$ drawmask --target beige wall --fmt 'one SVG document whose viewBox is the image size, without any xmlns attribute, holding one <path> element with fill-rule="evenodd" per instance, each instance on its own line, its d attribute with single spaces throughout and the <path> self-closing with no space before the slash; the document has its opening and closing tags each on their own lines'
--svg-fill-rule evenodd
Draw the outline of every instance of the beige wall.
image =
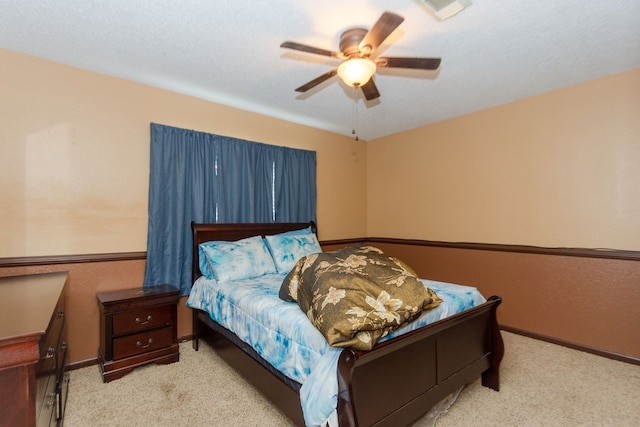
<svg viewBox="0 0 640 427">
<path fill-rule="evenodd" d="M 514 252 L 377 242 L 372 242 L 386 253 L 404 260 L 421 276 L 434 280 L 473 286 L 486 296 L 497 295 L 503 299 L 498 311 L 498 320 L 501 326 L 523 331 L 570 345 L 629 358 L 640 364 L 640 341 L 638 337 L 640 290 L 640 262 L 631 260 Z"/>
<path fill-rule="evenodd" d="M 366 145 L 350 138 L 223 106 L 202 100 L 0 49 L 0 193 L 3 207 L 0 211 L 0 258 L 11 257 L 146 251 L 148 177 L 149 173 L 149 123 L 153 122 L 277 145 L 315 150 L 317 154 L 318 221 L 320 238 L 327 239 L 363 236 L 366 232 Z"/>
<path fill-rule="evenodd" d="M 367 144 L 367 189 L 368 236 L 434 240 L 531 245 L 549 247 L 609 248 L 640 251 L 640 69 L 619 74 L 372 141 Z"/>
</svg>

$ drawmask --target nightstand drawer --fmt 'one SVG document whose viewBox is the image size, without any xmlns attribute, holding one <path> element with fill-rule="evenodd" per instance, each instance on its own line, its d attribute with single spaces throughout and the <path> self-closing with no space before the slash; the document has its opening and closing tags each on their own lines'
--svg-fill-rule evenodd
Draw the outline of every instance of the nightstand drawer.
<svg viewBox="0 0 640 427">
<path fill-rule="evenodd" d="M 136 311 L 118 314 L 113 314 L 113 335 L 119 335 L 154 328 L 171 324 L 172 316 L 172 307 L 168 305 L 155 307 L 143 308 Z"/>
<path fill-rule="evenodd" d="M 116 360 L 143 353 L 170 346 L 173 342 L 172 337 L 173 328 L 169 327 L 158 329 L 144 332 L 119 338 L 114 338 L 113 343 L 113 358 Z"/>
</svg>

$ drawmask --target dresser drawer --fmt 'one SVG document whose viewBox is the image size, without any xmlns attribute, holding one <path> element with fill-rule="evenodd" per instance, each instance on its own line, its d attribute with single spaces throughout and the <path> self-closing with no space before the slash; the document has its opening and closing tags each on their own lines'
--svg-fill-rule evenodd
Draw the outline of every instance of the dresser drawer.
<svg viewBox="0 0 640 427">
<path fill-rule="evenodd" d="M 52 318 L 48 329 L 43 339 L 40 344 L 40 359 L 45 360 L 53 357 L 60 343 L 61 342 L 65 319 L 63 301 L 61 300 L 56 307 L 56 310 Z"/>
<path fill-rule="evenodd" d="M 36 404 L 36 408 L 37 426 L 48 426 L 57 419 L 57 387 L 55 375 L 52 375 L 42 379 L 43 383 L 47 383 L 43 386 L 43 394 L 38 394 Z M 39 383 L 38 387 L 38 391 L 40 391 L 40 386 L 43 385 Z"/>
<path fill-rule="evenodd" d="M 48 426 L 57 421 L 57 385 L 58 377 L 62 372 L 60 364 L 59 351 L 62 349 L 64 325 L 65 321 L 63 299 L 60 299 L 52 317 L 46 333 L 43 337 L 40 344 L 40 358 L 36 365 L 36 426 Z"/>
<path fill-rule="evenodd" d="M 172 336 L 173 330 L 170 326 L 165 328 L 157 329 L 143 332 L 118 338 L 114 338 L 113 343 L 113 356 L 114 360 L 120 359 L 139 354 L 170 346 L 173 341 Z"/>
<path fill-rule="evenodd" d="M 57 419 L 62 420 L 64 419 L 69 383 L 69 373 L 67 370 L 67 360 L 68 346 L 64 342 L 60 347 L 58 354 L 60 362 L 58 364 L 58 373 L 56 377 L 57 411 Z"/>
<path fill-rule="evenodd" d="M 172 316 L 172 306 L 165 305 L 156 307 L 143 308 L 136 311 L 118 314 L 114 314 L 113 319 L 113 335 L 120 335 L 143 330 L 150 329 L 171 324 Z"/>
<path fill-rule="evenodd" d="M 55 392 L 55 386 L 57 370 L 55 349 L 52 348 L 52 350 L 42 358 L 38 362 L 36 366 L 36 382 L 37 386 L 36 399 L 37 408 L 38 408 L 42 408 L 46 399 L 46 395 L 51 393 L 52 391 Z M 38 415 L 41 409 L 38 409 L 37 413 Z"/>
</svg>

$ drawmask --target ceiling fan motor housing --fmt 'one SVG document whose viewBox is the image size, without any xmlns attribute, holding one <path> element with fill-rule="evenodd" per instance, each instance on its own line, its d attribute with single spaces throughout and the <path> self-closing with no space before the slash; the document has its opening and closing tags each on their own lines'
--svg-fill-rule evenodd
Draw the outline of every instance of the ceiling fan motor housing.
<svg viewBox="0 0 640 427">
<path fill-rule="evenodd" d="M 360 43 L 368 32 L 368 30 L 363 28 L 354 28 L 344 31 L 340 38 L 340 42 L 339 46 L 340 50 L 345 56 L 350 58 L 355 57 L 368 56 L 367 52 L 361 52 L 358 48 Z"/>
</svg>

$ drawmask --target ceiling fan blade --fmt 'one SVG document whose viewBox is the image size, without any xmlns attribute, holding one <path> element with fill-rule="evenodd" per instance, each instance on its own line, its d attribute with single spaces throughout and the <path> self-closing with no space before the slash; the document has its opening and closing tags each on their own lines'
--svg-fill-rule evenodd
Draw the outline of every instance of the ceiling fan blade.
<svg viewBox="0 0 640 427">
<path fill-rule="evenodd" d="M 441 58 L 421 58 L 399 57 L 379 57 L 375 60 L 377 67 L 398 68 L 423 69 L 424 70 L 435 70 L 440 66 Z"/>
<path fill-rule="evenodd" d="M 340 56 L 335 52 L 295 42 L 285 41 L 279 46 L 281 47 L 305 52 L 315 54 L 332 57 L 338 58 Z"/>
<path fill-rule="evenodd" d="M 305 92 L 309 90 L 327 80 L 337 74 L 337 69 L 333 69 L 301 86 L 295 89 L 295 91 L 300 92 Z"/>
<path fill-rule="evenodd" d="M 372 100 L 377 98 L 381 96 L 374 82 L 373 78 L 371 78 L 368 82 L 361 87 L 362 90 L 366 100 Z"/>
<path fill-rule="evenodd" d="M 404 21 L 404 18 L 391 12 L 384 12 L 370 30 L 361 41 L 358 48 L 361 54 L 366 56 L 371 55 L 386 38 Z"/>
</svg>

